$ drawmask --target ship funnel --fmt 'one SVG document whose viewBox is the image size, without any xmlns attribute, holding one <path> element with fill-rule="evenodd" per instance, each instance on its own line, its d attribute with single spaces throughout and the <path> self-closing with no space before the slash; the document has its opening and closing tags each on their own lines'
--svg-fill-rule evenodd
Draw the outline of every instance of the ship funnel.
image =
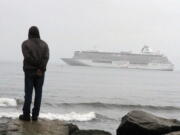
<svg viewBox="0 0 180 135">
<path fill-rule="evenodd" d="M 145 45 L 141 50 L 141 53 L 152 53 L 153 51 L 152 50 L 149 46 Z"/>
</svg>

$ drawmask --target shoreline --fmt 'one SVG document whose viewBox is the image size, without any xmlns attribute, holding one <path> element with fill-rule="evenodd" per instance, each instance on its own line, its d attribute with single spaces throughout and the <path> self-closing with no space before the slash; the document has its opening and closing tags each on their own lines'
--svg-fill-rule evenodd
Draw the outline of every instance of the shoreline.
<svg viewBox="0 0 180 135">
<path fill-rule="evenodd" d="M 63 122 L 65 121 L 55 120 L 40 119 L 36 122 L 30 121 L 21 121 L 18 119 L 14 119 L 8 118 L 2 117 L 4 118 L 0 118 L 0 134 L 7 135 L 11 134 L 22 135 L 81 135 L 85 134 L 90 135 L 112 135 L 109 132 L 101 130 L 80 130 L 76 125 L 69 123 Z"/>
</svg>

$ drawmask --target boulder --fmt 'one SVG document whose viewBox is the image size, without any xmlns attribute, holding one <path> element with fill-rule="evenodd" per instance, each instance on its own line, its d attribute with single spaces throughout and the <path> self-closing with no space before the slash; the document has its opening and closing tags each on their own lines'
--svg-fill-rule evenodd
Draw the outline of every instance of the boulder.
<svg viewBox="0 0 180 135">
<path fill-rule="evenodd" d="M 99 130 L 80 130 L 75 132 L 71 135 L 112 135 L 110 133 L 105 131 Z"/>
<path fill-rule="evenodd" d="M 70 124 L 65 125 L 68 127 L 69 131 L 69 135 L 71 135 L 75 132 L 80 130 L 79 129 L 76 125 L 70 123 Z"/>
<path fill-rule="evenodd" d="M 164 135 L 180 135 L 180 131 L 175 131 L 177 132 L 172 132 Z"/>
<path fill-rule="evenodd" d="M 117 130 L 117 135 L 160 135 L 168 133 L 175 131 L 180 131 L 180 121 L 178 121 L 174 119 L 167 119 L 160 117 L 154 115 L 143 111 L 132 111 L 130 112 L 122 118 L 121 123 Z"/>
</svg>

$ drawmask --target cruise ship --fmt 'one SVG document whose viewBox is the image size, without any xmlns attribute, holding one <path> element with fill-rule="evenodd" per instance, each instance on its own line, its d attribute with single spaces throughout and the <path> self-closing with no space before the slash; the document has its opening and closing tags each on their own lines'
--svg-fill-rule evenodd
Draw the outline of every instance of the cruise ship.
<svg viewBox="0 0 180 135">
<path fill-rule="evenodd" d="M 63 61 L 68 64 L 74 66 L 86 66 L 105 67 L 120 68 L 139 69 L 157 70 L 172 71 L 173 71 L 174 67 L 174 66 L 168 59 L 165 55 L 161 54 L 158 52 L 153 52 L 152 49 L 147 46 L 144 46 L 141 50 L 141 52 L 140 53 L 124 52 L 110 52 L 90 51 L 75 51 L 74 54 L 73 58 L 62 58 Z"/>
</svg>

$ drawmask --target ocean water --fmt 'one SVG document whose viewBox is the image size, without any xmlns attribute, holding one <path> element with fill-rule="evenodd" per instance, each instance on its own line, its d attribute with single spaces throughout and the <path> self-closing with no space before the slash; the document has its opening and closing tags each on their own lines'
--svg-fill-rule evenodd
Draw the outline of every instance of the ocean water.
<svg viewBox="0 0 180 135">
<path fill-rule="evenodd" d="M 128 69 L 106 68 L 85 67 L 71 66 L 56 64 L 48 64 L 43 92 L 43 97 L 40 117 L 50 119 L 57 119 L 76 124 L 82 129 L 101 129 L 106 130 L 114 134 L 120 123 L 122 117 L 128 112 L 134 110 L 142 110 L 161 116 L 168 118 L 175 118 L 180 119 L 180 71 L 175 71 L 171 72 L 167 71 L 139 70 Z M 22 63 L 16 63 L 0 62 L 0 117 L 8 117 L 17 118 L 21 111 L 24 98 L 24 75 L 22 69 Z"/>
</svg>

